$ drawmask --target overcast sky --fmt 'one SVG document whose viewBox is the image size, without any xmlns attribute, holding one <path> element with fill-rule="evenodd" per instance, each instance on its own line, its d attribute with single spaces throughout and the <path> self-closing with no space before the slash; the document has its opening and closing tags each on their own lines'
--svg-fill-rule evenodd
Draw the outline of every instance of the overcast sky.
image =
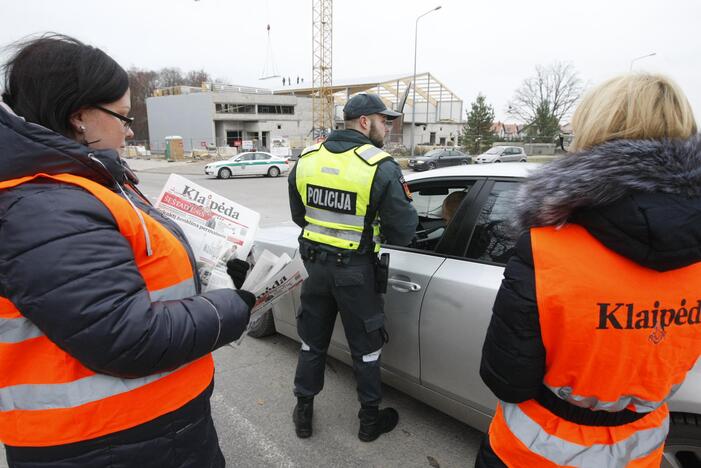
<svg viewBox="0 0 701 468">
<path fill-rule="evenodd" d="M 494 107 L 498 118 L 504 119 L 507 103 L 523 79 L 534 74 L 534 65 L 562 61 L 571 62 L 585 82 L 594 84 L 628 70 L 633 59 L 653 52 L 657 55 L 635 61 L 633 69 L 666 73 L 678 82 L 687 94 L 698 120 L 701 115 L 701 0 L 509 0 L 487 1 L 461 0 L 334 0 L 333 77 L 337 79 L 413 72 L 415 18 L 439 4 L 443 7 L 419 20 L 418 49 L 418 72 L 429 71 L 464 100 L 466 108 L 480 91 Z M 265 66 L 268 41 L 266 27 L 270 23 L 275 66 L 281 74 L 311 82 L 312 0 L 123 0 L 119 1 L 73 0 L 0 0 L 0 47 L 36 32 L 54 31 L 68 34 L 105 50 L 124 67 L 201 69 L 229 83 L 278 88 L 282 80 L 259 80 Z"/>
</svg>

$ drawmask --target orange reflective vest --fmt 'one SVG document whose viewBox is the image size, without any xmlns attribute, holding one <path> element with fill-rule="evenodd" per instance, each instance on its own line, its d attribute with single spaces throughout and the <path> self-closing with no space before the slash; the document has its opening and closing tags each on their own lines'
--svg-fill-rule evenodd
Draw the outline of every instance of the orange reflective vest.
<svg viewBox="0 0 701 468">
<path fill-rule="evenodd" d="M 87 440 L 139 425 L 179 408 L 203 392 L 212 380 L 214 369 L 212 357 L 208 355 L 174 370 L 139 378 L 127 379 L 94 373 L 54 344 L 7 299 L 0 297 L 0 441 L 11 446 L 51 446 Z M 99 184 L 84 178 L 66 174 L 56 175 L 39 174 L 0 183 L 0 190 L 14 187 L 37 178 L 45 178 L 81 187 L 102 202 L 114 217 L 121 233 L 131 246 L 137 266 L 153 301 L 181 299 L 195 294 L 195 283 L 187 250 L 176 237 L 161 224 L 142 211 L 137 212 L 125 199 Z M 153 242 L 149 256 L 142 220 Z"/>
<path fill-rule="evenodd" d="M 670 271 L 660 272 L 643 267 L 605 247 L 581 226 L 570 224 L 558 229 L 551 227 L 531 229 L 537 302 L 543 343 L 546 351 L 546 366 L 544 385 L 558 397 L 576 406 L 596 411 L 618 412 L 625 409 L 645 415 L 638 420 L 618 426 L 591 426 L 579 425 L 558 417 L 533 400 L 518 404 L 500 402 L 489 431 L 490 444 L 495 453 L 509 466 L 608 466 L 659 467 L 669 424 L 667 401 L 678 388 L 699 357 L 701 348 L 701 263 Z"/>
</svg>

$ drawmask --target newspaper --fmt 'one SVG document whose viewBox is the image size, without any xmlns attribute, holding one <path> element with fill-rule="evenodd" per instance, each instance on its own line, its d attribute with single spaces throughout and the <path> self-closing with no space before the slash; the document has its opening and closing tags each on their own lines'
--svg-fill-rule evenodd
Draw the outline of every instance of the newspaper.
<svg viewBox="0 0 701 468">
<path fill-rule="evenodd" d="M 176 222 L 183 230 L 194 252 L 198 271 L 204 291 L 222 288 L 234 288 L 233 282 L 226 272 L 226 263 L 231 257 L 246 260 L 251 250 L 260 220 L 260 214 L 215 193 L 177 174 L 171 174 L 157 200 L 155 205 L 163 214 Z"/>
<path fill-rule="evenodd" d="M 265 249 L 262 254 L 257 258 L 253 268 L 247 277 L 241 289 L 249 290 L 255 295 L 256 301 L 251 311 L 251 316 L 248 326 L 243 334 L 236 342 L 238 346 L 248 333 L 249 328 L 264 317 L 264 312 L 269 310 L 276 302 L 302 283 L 309 276 L 299 255 L 291 258 L 286 253 L 278 257 Z"/>
<path fill-rule="evenodd" d="M 292 259 L 286 254 L 277 257 L 266 249 L 257 259 L 254 266 L 248 275 L 241 289 L 251 291 L 256 297 L 256 302 L 252 310 L 252 322 L 257 311 L 266 311 L 284 295 L 301 284 L 309 276 L 300 257 L 296 256 Z"/>
</svg>

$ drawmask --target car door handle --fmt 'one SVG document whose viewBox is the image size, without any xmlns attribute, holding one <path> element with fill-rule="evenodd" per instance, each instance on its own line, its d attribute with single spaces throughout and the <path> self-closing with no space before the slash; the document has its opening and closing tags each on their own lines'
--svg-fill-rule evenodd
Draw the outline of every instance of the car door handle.
<svg viewBox="0 0 701 468">
<path fill-rule="evenodd" d="M 419 284 L 408 281 L 401 280 L 394 278 L 389 278 L 388 282 L 394 290 L 401 292 L 417 292 L 421 290 L 421 286 Z"/>
</svg>

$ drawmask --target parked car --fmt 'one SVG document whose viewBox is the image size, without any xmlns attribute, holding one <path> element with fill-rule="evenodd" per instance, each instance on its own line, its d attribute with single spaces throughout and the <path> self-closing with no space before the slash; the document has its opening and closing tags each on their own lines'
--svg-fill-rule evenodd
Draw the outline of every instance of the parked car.
<svg viewBox="0 0 701 468">
<path fill-rule="evenodd" d="M 484 163 L 488 163 L 511 162 L 515 161 L 520 162 L 527 162 L 527 156 L 523 148 L 516 146 L 495 146 L 476 157 L 475 162 L 479 164 Z"/>
<path fill-rule="evenodd" d="M 391 338 L 382 351 L 382 374 L 384 382 L 480 430 L 487 430 L 497 400 L 479 377 L 481 352 L 495 297 L 502 280 L 505 265 L 513 250 L 514 240 L 508 236 L 506 223 L 514 207 L 515 194 L 525 176 L 536 163 L 462 166 L 408 175 L 407 179 L 419 217 L 416 247 L 383 245 L 382 251 L 390 254 L 389 288 L 385 298 L 386 328 Z M 688 374 L 684 383 L 670 400 L 671 426 L 666 448 L 666 467 L 701 467 L 701 359 Z M 299 289 L 282 299 L 254 325 L 251 334 L 258 337 L 276 331 L 298 341 L 294 314 L 299 305 Z M 267 249 L 279 255 L 284 252 L 291 256 L 296 253 L 299 227 L 279 226 L 261 230 L 256 241 L 255 251 Z M 329 349 L 329 354 L 351 365 L 351 358 L 340 320 L 338 319 Z M 442 201 L 450 192 L 467 192 L 451 223 L 446 226 L 441 216 Z"/>
<path fill-rule="evenodd" d="M 443 148 L 445 149 L 435 149 L 428 152 L 425 155 L 416 157 L 409 160 L 409 167 L 416 171 L 420 171 L 434 169 L 440 167 L 471 164 L 472 158 L 467 154 L 455 149 Z"/>
<path fill-rule="evenodd" d="M 210 163 L 205 166 L 204 170 L 205 174 L 225 179 L 239 175 L 262 175 L 272 177 L 276 177 L 284 173 L 288 172 L 289 168 L 288 158 L 275 156 L 266 152 L 246 152 L 234 156 L 227 160 Z"/>
</svg>

